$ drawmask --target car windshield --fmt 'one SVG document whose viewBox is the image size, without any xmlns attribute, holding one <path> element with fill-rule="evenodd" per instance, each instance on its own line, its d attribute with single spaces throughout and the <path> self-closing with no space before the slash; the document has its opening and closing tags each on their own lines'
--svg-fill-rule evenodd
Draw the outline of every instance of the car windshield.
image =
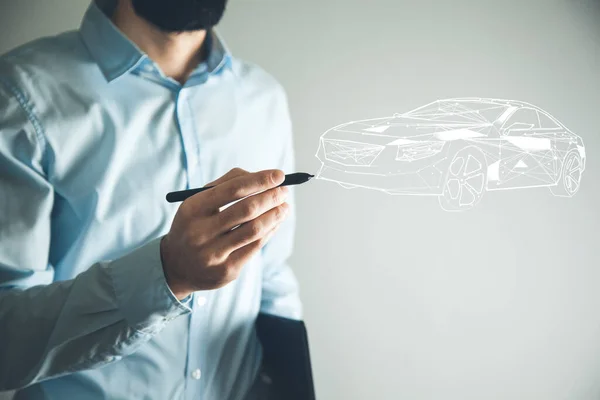
<svg viewBox="0 0 600 400">
<path fill-rule="evenodd" d="M 405 115 L 414 118 L 422 118 L 430 120 L 452 120 L 458 122 L 494 122 L 508 109 L 505 105 L 476 101 L 444 100 L 435 102 L 421 107 L 409 112 Z"/>
</svg>

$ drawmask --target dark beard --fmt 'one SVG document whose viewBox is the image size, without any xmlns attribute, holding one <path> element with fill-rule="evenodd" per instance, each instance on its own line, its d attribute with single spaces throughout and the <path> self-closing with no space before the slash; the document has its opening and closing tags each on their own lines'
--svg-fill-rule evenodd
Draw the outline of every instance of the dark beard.
<svg viewBox="0 0 600 400">
<path fill-rule="evenodd" d="M 207 30 L 218 24 L 224 13 L 226 6 L 227 0 L 132 0 L 133 8 L 137 15 L 146 20 L 165 32 L 181 32 L 188 31 Z"/>
</svg>

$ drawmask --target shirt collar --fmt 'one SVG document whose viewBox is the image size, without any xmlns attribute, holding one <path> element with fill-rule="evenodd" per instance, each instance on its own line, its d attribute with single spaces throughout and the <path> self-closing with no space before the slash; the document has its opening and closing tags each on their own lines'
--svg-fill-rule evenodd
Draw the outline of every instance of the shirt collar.
<svg viewBox="0 0 600 400">
<path fill-rule="evenodd" d="M 226 44 L 220 34 L 213 28 L 207 35 L 208 45 L 206 64 L 209 72 L 213 73 L 218 72 L 223 68 L 231 68 L 231 54 Z"/>
<path fill-rule="evenodd" d="M 94 0 L 90 5 L 83 19 L 80 29 L 80 33 L 83 41 L 103 73 L 106 79 L 110 82 L 129 72 L 148 57 L 113 24 L 109 17 L 114 12 L 118 0 Z M 209 34 L 207 57 L 203 69 L 210 73 L 217 73 L 226 67 L 231 67 L 231 54 L 222 39 L 214 29 Z"/>
</svg>

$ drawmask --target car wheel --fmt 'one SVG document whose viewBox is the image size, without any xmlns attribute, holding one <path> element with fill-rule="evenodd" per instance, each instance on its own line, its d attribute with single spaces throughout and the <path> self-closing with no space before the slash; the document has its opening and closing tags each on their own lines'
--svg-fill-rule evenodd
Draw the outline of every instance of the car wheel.
<svg viewBox="0 0 600 400">
<path fill-rule="evenodd" d="M 485 189 L 487 165 L 484 155 L 480 150 L 474 147 L 468 147 L 461 150 L 455 155 L 450 164 L 446 176 L 442 194 L 439 198 L 440 207 L 447 211 L 465 211 L 471 209 L 479 203 L 483 195 Z"/>
<path fill-rule="evenodd" d="M 571 197 L 579 190 L 583 169 L 582 170 L 583 165 L 581 157 L 577 151 L 572 151 L 567 154 L 564 160 L 561 172 L 561 174 L 556 186 L 550 187 L 551 192 L 556 196 Z"/>
</svg>

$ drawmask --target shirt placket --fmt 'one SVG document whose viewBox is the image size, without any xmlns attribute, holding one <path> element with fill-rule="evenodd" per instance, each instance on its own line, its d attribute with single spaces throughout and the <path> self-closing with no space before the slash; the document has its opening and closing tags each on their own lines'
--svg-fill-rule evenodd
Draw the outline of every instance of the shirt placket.
<svg viewBox="0 0 600 400">
<path fill-rule="evenodd" d="M 176 112 L 185 158 L 185 166 L 187 177 L 187 188 L 193 188 L 201 185 L 200 162 L 199 145 L 198 136 L 195 129 L 194 122 L 194 117 L 192 113 L 192 108 L 190 102 L 191 98 L 192 88 L 188 87 L 183 87 L 177 92 L 176 103 Z"/>
<path fill-rule="evenodd" d="M 196 292 L 193 296 L 192 305 L 193 311 L 189 319 L 188 351 L 188 355 L 186 363 L 186 371 L 185 400 L 205 400 L 204 396 L 206 389 L 205 385 L 206 379 L 203 373 L 203 361 L 206 360 L 205 353 L 206 340 L 203 341 L 201 335 L 202 330 L 201 327 L 206 325 L 204 309 L 209 306 L 210 298 L 206 292 Z"/>
<path fill-rule="evenodd" d="M 197 90 L 198 85 L 190 87 L 183 87 L 177 92 L 176 111 L 185 157 L 185 164 L 187 176 L 188 188 L 200 187 L 204 184 L 202 176 L 199 139 L 194 121 L 192 101 L 193 90 Z M 201 329 L 197 329 L 202 318 L 202 312 L 207 302 L 207 296 L 196 292 L 190 305 L 193 311 L 188 321 L 188 336 L 186 365 L 185 372 L 185 400 L 203 400 L 202 396 L 204 383 L 202 368 L 203 353 Z"/>
</svg>

